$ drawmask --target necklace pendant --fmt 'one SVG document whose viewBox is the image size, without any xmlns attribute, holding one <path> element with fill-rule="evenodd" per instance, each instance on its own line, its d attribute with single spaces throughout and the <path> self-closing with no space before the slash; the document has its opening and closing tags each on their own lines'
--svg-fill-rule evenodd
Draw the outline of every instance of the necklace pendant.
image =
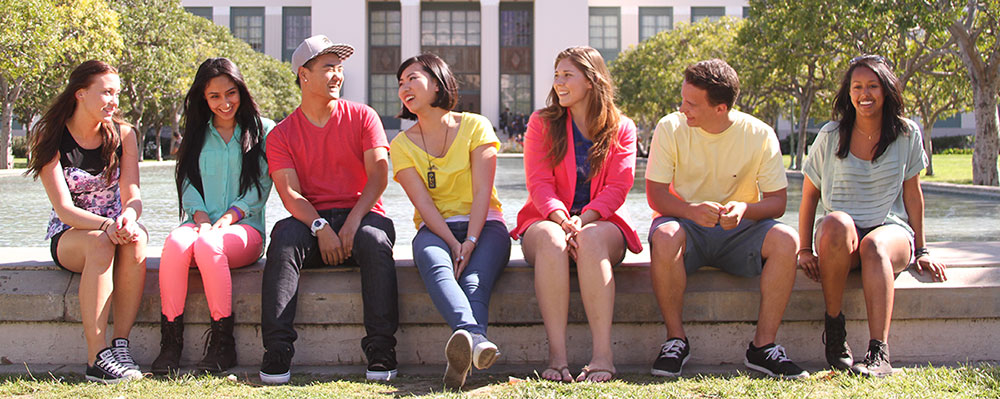
<svg viewBox="0 0 1000 399">
<path fill-rule="evenodd" d="M 428 188 L 432 189 L 436 188 L 436 179 L 435 172 L 433 171 L 428 171 L 427 174 L 427 180 Z"/>
</svg>

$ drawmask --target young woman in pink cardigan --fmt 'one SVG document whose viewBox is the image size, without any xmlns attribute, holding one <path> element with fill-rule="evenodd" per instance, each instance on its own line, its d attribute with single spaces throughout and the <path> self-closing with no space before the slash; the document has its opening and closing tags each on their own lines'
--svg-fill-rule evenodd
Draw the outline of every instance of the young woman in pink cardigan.
<svg viewBox="0 0 1000 399">
<path fill-rule="evenodd" d="M 549 343 L 548 368 L 540 374 L 544 379 L 567 382 L 575 381 L 568 367 L 566 336 L 569 300 L 569 269 L 571 262 L 576 264 L 581 294 L 593 338 L 592 358 L 575 380 L 601 382 L 612 380 L 615 372 L 611 347 L 611 330 L 615 289 L 612 268 L 623 260 L 626 248 L 637 254 L 643 248 L 623 205 L 633 183 L 636 151 L 636 129 L 634 123 L 622 115 L 613 102 L 614 88 L 605 63 L 599 52 L 590 47 L 572 47 L 561 52 L 556 58 L 553 87 L 548 97 L 548 106 L 531 115 L 524 143 L 524 161 L 529 199 L 517 216 L 517 226 L 510 234 L 516 239 L 521 238 L 525 260 L 535 266 L 535 288 Z"/>
</svg>

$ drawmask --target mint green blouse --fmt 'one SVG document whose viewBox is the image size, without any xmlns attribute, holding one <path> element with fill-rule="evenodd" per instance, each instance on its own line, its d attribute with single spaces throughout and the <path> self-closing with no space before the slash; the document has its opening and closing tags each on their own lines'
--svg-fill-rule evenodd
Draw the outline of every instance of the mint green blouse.
<svg viewBox="0 0 1000 399">
<path fill-rule="evenodd" d="M 927 158 L 924 151 L 919 127 L 912 120 L 904 119 L 908 129 L 889 145 L 884 153 L 872 161 L 865 161 L 849 153 L 843 160 L 835 155 L 839 144 L 838 122 L 830 122 L 823 126 L 809 150 L 808 156 L 804 163 L 803 172 L 820 191 L 820 201 L 824 214 L 839 210 L 850 215 L 858 227 L 868 228 L 887 223 L 899 225 L 912 234 L 903 201 L 902 182 L 919 174 L 927 164 Z"/>
<path fill-rule="evenodd" d="M 220 218 L 231 206 L 237 206 L 244 214 L 244 218 L 235 223 L 249 225 L 261 234 L 262 239 L 265 239 L 265 206 L 272 187 L 272 181 L 268 173 L 266 157 L 261 157 L 260 162 L 261 175 L 260 180 L 260 191 L 253 185 L 241 196 L 239 190 L 239 180 L 242 167 L 242 149 L 239 140 L 243 132 L 238 124 L 235 128 L 233 136 L 227 144 L 210 121 L 207 126 L 205 142 L 199 158 L 200 173 L 203 184 L 204 197 L 185 179 L 182 190 L 182 207 L 188 218 L 182 223 L 194 223 L 193 216 L 196 211 L 204 211 L 213 222 Z M 275 125 L 271 119 L 261 118 L 265 137 Z"/>
</svg>

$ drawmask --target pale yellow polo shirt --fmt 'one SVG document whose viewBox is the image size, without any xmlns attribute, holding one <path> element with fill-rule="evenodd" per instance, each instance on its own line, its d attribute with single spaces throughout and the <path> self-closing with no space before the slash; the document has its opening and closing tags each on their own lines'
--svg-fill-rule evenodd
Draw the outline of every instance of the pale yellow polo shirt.
<svg viewBox="0 0 1000 399">
<path fill-rule="evenodd" d="M 686 201 L 694 203 L 712 201 L 724 204 L 730 201 L 755 203 L 760 200 L 762 192 L 773 192 L 787 187 L 787 181 L 777 138 L 771 127 L 750 115 L 734 110 L 729 113 L 735 122 L 720 134 L 711 134 L 698 127 L 688 126 L 684 115 L 678 111 L 663 117 L 657 124 L 650 147 L 646 175 L 647 180 L 666 184 L 673 183 L 675 191 Z"/>
</svg>

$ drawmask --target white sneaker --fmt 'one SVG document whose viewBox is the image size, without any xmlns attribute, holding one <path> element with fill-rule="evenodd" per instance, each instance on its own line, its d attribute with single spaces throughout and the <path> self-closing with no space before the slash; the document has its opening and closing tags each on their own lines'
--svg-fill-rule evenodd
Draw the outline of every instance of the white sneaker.
<svg viewBox="0 0 1000 399">
<path fill-rule="evenodd" d="M 485 369 L 491 367 L 499 357 L 500 355 L 497 345 L 488 340 L 484 335 L 476 333 L 472 333 L 473 353 L 473 365 L 478 369 Z"/>
<path fill-rule="evenodd" d="M 464 384 L 467 375 L 471 368 L 473 354 L 472 337 L 467 331 L 459 329 L 455 331 L 447 342 L 445 350 L 446 358 L 448 362 L 443 380 L 445 387 L 451 389 L 460 389 Z"/>
</svg>

